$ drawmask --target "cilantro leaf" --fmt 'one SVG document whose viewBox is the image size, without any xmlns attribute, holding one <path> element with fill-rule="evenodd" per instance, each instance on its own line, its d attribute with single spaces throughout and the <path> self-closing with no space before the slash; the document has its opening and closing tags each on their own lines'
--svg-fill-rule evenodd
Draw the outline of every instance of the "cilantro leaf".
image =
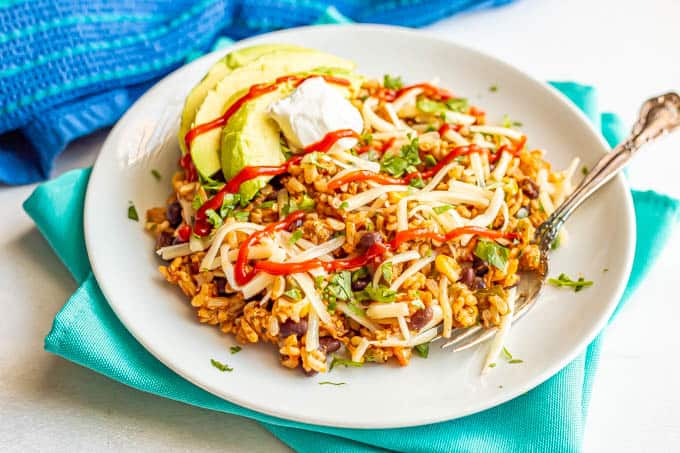
<svg viewBox="0 0 680 453">
<path fill-rule="evenodd" d="M 317 384 L 322 385 L 328 385 L 339 386 L 347 384 L 344 382 L 336 382 L 326 381 L 322 381 Z"/>
<path fill-rule="evenodd" d="M 376 287 L 369 285 L 362 291 L 355 293 L 357 300 L 362 301 L 368 300 L 377 302 L 386 303 L 390 303 L 396 301 L 396 291 L 392 290 L 386 286 L 380 285 Z"/>
<path fill-rule="evenodd" d="M 445 205 L 441 206 L 437 206 L 433 208 L 433 211 L 437 214 L 441 214 L 451 209 L 453 209 L 453 206 L 451 205 Z"/>
<path fill-rule="evenodd" d="M 393 176 L 400 177 L 406 172 L 412 172 L 416 170 L 415 166 L 421 163 L 421 160 L 419 154 L 419 148 L 418 139 L 414 138 L 411 142 L 402 146 L 400 150 L 399 154 L 384 154 L 381 161 L 381 169 Z"/>
<path fill-rule="evenodd" d="M 230 372 L 234 369 L 230 367 L 226 364 L 220 362 L 214 359 L 209 360 L 211 361 L 212 366 L 223 372 Z"/>
<path fill-rule="evenodd" d="M 580 277 L 576 280 L 571 279 L 567 274 L 561 273 L 557 279 L 553 278 L 549 278 L 548 283 L 558 287 L 569 287 L 574 288 L 574 292 L 578 292 L 585 288 L 592 286 L 595 282 L 586 280 L 582 277 Z"/>
<path fill-rule="evenodd" d="M 427 343 L 423 343 L 414 347 L 415 350 L 418 355 L 423 358 L 428 358 L 429 352 L 429 348 L 430 344 L 428 341 Z"/>
<path fill-rule="evenodd" d="M 152 169 L 151 172 L 152 176 L 158 181 L 160 181 L 162 177 L 159 171 L 155 169 Z"/>
<path fill-rule="evenodd" d="M 127 213 L 128 219 L 135 221 L 139 221 L 139 217 L 136 209 L 132 201 L 130 201 L 129 204 Z"/>
<path fill-rule="evenodd" d="M 509 257 L 509 250 L 493 241 L 480 239 L 475 246 L 474 255 L 500 270 L 504 272 L 506 271 Z"/>
<path fill-rule="evenodd" d="M 331 301 L 339 300 L 348 301 L 352 299 L 351 280 L 351 273 L 348 271 L 340 271 L 342 272 L 333 273 L 329 282 L 324 289 L 324 296 Z"/>
<path fill-rule="evenodd" d="M 389 283 L 391 283 L 393 275 L 393 263 L 389 261 L 382 264 L 379 269 L 382 273 L 384 279 Z"/>
<path fill-rule="evenodd" d="M 302 299 L 302 295 L 299 289 L 295 288 L 291 288 L 283 293 L 283 295 L 292 299 L 295 301 L 298 301 Z"/>
<path fill-rule="evenodd" d="M 386 73 L 383 78 L 383 84 L 385 88 L 390 89 L 397 90 L 403 88 L 403 82 L 400 76 L 393 76 Z"/>
<path fill-rule="evenodd" d="M 207 217 L 207 221 L 215 228 L 217 228 L 221 226 L 223 222 L 222 218 L 217 214 L 215 210 L 211 209 L 207 209 L 205 213 Z"/>
<path fill-rule="evenodd" d="M 230 348 L 231 354 L 235 354 L 241 351 L 243 349 L 239 346 L 231 346 Z"/>
<path fill-rule="evenodd" d="M 364 363 L 360 362 L 356 362 L 348 359 L 339 358 L 335 356 L 334 356 L 329 368 L 329 372 L 330 371 L 337 365 L 342 365 L 346 367 L 362 367 Z"/>
<path fill-rule="evenodd" d="M 302 238 L 303 234 L 302 230 L 300 229 L 296 229 L 291 235 L 289 242 L 291 245 L 296 243 L 298 240 Z"/>
</svg>

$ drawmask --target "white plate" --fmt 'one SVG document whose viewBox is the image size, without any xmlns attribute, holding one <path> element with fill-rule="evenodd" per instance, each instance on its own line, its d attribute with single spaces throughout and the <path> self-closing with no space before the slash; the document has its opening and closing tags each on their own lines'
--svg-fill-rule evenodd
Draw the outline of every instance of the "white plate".
<svg viewBox="0 0 680 453">
<path fill-rule="evenodd" d="M 405 427 L 452 419 L 493 407 L 524 393 L 549 378 L 580 353 L 602 328 L 620 298 L 630 271 L 635 245 L 635 228 L 632 201 L 623 178 L 617 178 L 583 206 L 568 223 L 569 242 L 552 255 L 552 274 L 582 275 L 596 282 L 593 287 L 578 293 L 563 289 L 547 288 L 538 306 L 514 328 L 507 348 L 523 360 L 522 364 L 501 363 L 482 379 L 479 370 L 487 347 L 453 355 L 434 346 L 427 361 L 414 356 L 409 367 L 368 365 L 362 368 L 336 368 L 331 373 L 309 378 L 281 367 L 271 344 L 244 347 L 240 354 L 230 355 L 228 347 L 236 342 L 213 327 L 198 324 L 193 310 L 177 289 L 165 283 L 157 270 L 159 263 L 153 251 L 153 243 L 140 224 L 126 219 L 129 200 L 134 202 L 142 219 L 147 208 L 162 205 L 171 192 L 169 183 L 179 155 L 174 134 L 183 97 L 225 51 L 218 51 L 187 65 L 166 77 L 134 104 L 111 132 L 94 167 L 86 195 L 84 225 L 88 252 L 96 278 L 111 306 L 130 332 L 160 361 L 196 385 L 237 404 L 275 416 L 314 424 L 359 428 Z M 360 73 L 380 77 L 385 73 L 400 74 L 409 83 L 440 77 L 443 85 L 481 107 L 493 121 L 507 114 L 523 123 L 531 146 L 546 149 L 548 158 L 557 168 L 564 168 L 576 154 L 589 166 L 608 149 L 604 141 L 579 111 L 555 90 L 501 61 L 467 48 L 417 32 L 381 26 L 325 26 L 287 30 L 243 41 L 233 48 L 264 42 L 292 43 L 324 50 L 357 61 Z M 233 373 L 221 373 L 210 365 L 211 357 L 233 366 Z M 347 382 L 344 386 L 318 385 L 326 380 Z M 158 183 L 149 172 L 158 168 L 164 178 Z M 143 159 L 139 148 L 157 150 Z M 498 92 L 489 92 L 490 85 L 498 85 Z M 158 147 L 169 132 L 171 138 Z"/>
</svg>

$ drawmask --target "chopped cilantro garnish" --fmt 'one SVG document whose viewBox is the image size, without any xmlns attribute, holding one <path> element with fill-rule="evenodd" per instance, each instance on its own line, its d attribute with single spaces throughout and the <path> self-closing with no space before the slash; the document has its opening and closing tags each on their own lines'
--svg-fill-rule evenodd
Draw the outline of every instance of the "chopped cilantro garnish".
<svg viewBox="0 0 680 453">
<path fill-rule="evenodd" d="M 373 162 L 377 162 L 379 159 L 378 153 L 373 149 L 371 148 L 364 154 L 366 159 Z"/>
<path fill-rule="evenodd" d="M 396 291 L 392 290 L 386 286 L 380 285 L 377 286 L 369 285 L 362 291 L 354 293 L 358 300 L 362 301 L 367 300 L 384 303 L 390 303 L 396 301 Z"/>
<path fill-rule="evenodd" d="M 291 288 L 283 293 L 283 295 L 292 299 L 295 301 L 297 301 L 302 299 L 302 295 L 299 289 L 295 288 Z"/>
<path fill-rule="evenodd" d="M 326 381 L 322 381 L 317 384 L 322 385 L 328 385 L 339 386 L 347 384 L 344 382 L 336 382 Z"/>
<path fill-rule="evenodd" d="M 567 274 L 561 273 L 557 279 L 553 278 L 549 278 L 548 281 L 551 284 L 558 287 L 569 287 L 574 288 L 575 293 L 576 292 L 580 291 L 584 288 L 589 287 L 593 285 L 593 281 L 588 281 L 581 277 L 576 280 L 571 279 Z"/>
<path fill-rule="evenodd" d="M 207 217 L 207 221 L 215 228 L 217 228 L 221 226 L 223 222 L 222 218 L 217 214 L 215 210 L 211 209 L 207 209 L 205 213 Z"/>
<path fill-rule="evenodd" d="M 289 242 L 291 245 L 296 243 L 303 235 L 303 233 L 301 229 L 296 229 L 291 235 Z"/>
<path fill-rule="evenodd" d="M 381 163 L 381 169 L 393 176 L 400 177 L 406 172 L 412 172 L 416 170 L 415 166 L 421 163 L 419 155 L 419 150 L 418 139 L 414 138 L 410 143 L 402 146 L 399 154 L 384 154 Z"/>
<path fill-rule="evenodd" d="M 337 303 L 334 299 L 333 301 L 329 301 L 327 307 L 327 311 L 332 313 L 333 312 L 334 312 L 337 306 Z"/>
<path fill-rule="evenodd" d="M 430 343 L 428 342 L 429 343 L 425 343 L 418 345 L 417 344 L 414 348 L 416 352 L 420 357 L 424 358 L 428 358 L 429 353 L 429 349 Z"/>
<path fill-rule="evenodd" d="M 231 354 L 235 354 L 241 351 L 243 349 L 239 346 L 231 346 L 230 348 Z"/>
<path fill-rule="evenodd" d="M 347 271 L 333 273 L 329 282 L 324 289 L 323 295 L 330 301 L 340 300 L 347 301 L 352 300 L 351 279 L 351 273 Z"/>
<path fill-rule="evenodd" d="M 581 170 L 581 172 L 584 176 L 587 175 L 588 175 L 589 171 L 588 167 L 584 165 Z"/>
<path fill-rule="evenodd" d="M 489 91 L 492 92 L 497 92 L 498 90 L 498 86 L 496 85 L 492 85 L 489 87 Z"/>
<path fill-rule="evenodd" d="M 418 176 L 419 177 L 412 178 L 409 182 L 409 186 L 416 188 L 423 188 L 425 185 L 423 180 L 422 177 Z"/>
<path fill-rule="evenodd" d="M 158 181 L 159 181 L 162 179 L 161 175 L 159 171 L 155 169 L 152 169 L 151 172 L 152 176 Z"/>
<path fill-rule="evenodd" d="M 220 215 L 223 219 L 229 216 L 229 215 L 235 208 L 238 204 L 240 200 L 240 196 L 237 194 L 225 194 L 220 210 Z"/>
<path fill-rule="evenodd" d="M 370 145 L 371 144 L 373 139 L 372 134 L 368 133 L 365 133 L 361 135 L 360 139 L 362 143 L 366 145 Z"/>
<path fill-rule="evenodd" d="M 268 200 L 270 201 L 266 201 L 259 205 L 259 208 L 262 209 L 266 209 L 273 208 L 276 202 L 273 200 Z"/>
<path fill-rule="evenodd" d="M 199 174 L 199 181 L 202 188 L 206 191 L 211 192 L 215 192 L 220 190 L 224 187 L 225 183 L 224 182 L 215 180 L 209 177 L 204 177 Z"/>
<path fill-rule="evenodd" d="M 192 201 L 192 207 L 194 210 L 198 210 L 202 205 L 203 204 L 203 200 L 201 196 L 197 193 Z"/>
<path fill-rule="evenodd" d="M 383 78 L 383 84 L 385 88 L 390 89 L 397 90 L 402 88 L 403 84 L 402 80 L 400 76 L 394 76 L 387 74 L 385 74 Z"/>
<path fill-rule="evenodd" d="M 437 131 L 437 129 L 434 125 L 430 124 L 428 124 L 427 129 L 426 127 L 425 132 L 432 132 Z"/>
<path fill-rule="evenodd" d="M 523 363 L 523 360 L 519 359 L 512 359 L 511 361 L 510 359 L 508 363 L 512 364 Z"/>
<path fill-rule="evenodd" d="M 505 355 L 508 360 L 512 360 L 513 358 L 512 354 L 508 351 L 508 349 L 504 346 L 502 349 L 503 354 Z"/>
<path fill-rule="evenodd" d="M 610 270 L 608 268 L 604 268 L 603 271 L 603 272 L 607 272 Z"/>
<path fill-rule="evenodd" d="M 480 239 L 475 246 L 474 255 L 500 270 L 505 272 L 508 262 L 509 254 L 509 250 L 493 241 Z"/>
<path fill-rule="evenodd" d="M 250 212 L 246 211 L 236 211 L 232 213 L 233 217 L 238 221 L 243 222 L 245 222 L 249 220 Z"/>
<path fill-rule="evenodd" d="M 129 202 L 129 203 L 127 216 L 128 214 L 128 219 L 136 221 L 140 220 L 136 209 L 132 201 Z"/>
<path fill-rule="evenodd" d="M 234 369 L 230 367 L 226 364 L 224 364 L 214 359 L 209 360 L 211 361 L 212 366 L 223 372 L 230 372 Z"/>
<path fill-rule="evenodd" d="M 437 214 L 441 214 L 451 209 L 453 209 L 453 206 L 451 205 L 445 205 L 441 206 L 437 206 L 433 208 L 433 211 Z"/>
<path fill-rule="evenodd" d="M 339 358 L 335 356 L 334 356 L 329 368 L 329 372 L 330 371 L 337 365 L 342 365 L 346 367 L 362 367 L 364 363 L 360 362 L 356 362 L 348 359 Z"/>
<path fill-rule="evenodd" d="M 315 288 L 320 289 L 324 281 L 324 277 L 320 275 L 316 277 L 315 277 L 314 281 L 315 285 Z"/>
<path fill-rule="evenodd" d="M 314 210 L 315 206 L 315 201 L 310 197 L 306 194 L 304 194 L 302 199 L 299 205 L 298 204 L 298 209 L 305 211 L 310 211 Z"/>
<path fill-rule="evenodd" d="M 491 363 L 487 366 L 490 368 L 492 368 L 496 367 L 496 363 L 494 362 L 495 363 Z"/>
<path fill-rule="evenodd" d="M 425 113 L 438 114 L 443 115 L 445 120 L 446 111 L 451 111 L 462 112 L 467 111 L 469 107 L 468 100 L 464 98 L 455 98 L 449 99 L 443 102 L 434 100 L 424 97 L 420 97 L 416 102 L 417 109 Z"/>
<path fill-rule="evenodd" d="M 503 127 L 509 128 L 514 127 L 520 127 L 524 124 L 523 123 L 519 121 L 512 121 L 508 115 L 504 115 L 503 118 L 503 124 L 502 122 Z"/>
<path fill-rule="evenodd" d="M 379 269 L 382 273 L 383 278 L 389 283 L 391 283 L 393 275 L 393 266 L 392 262 L 389 261 L 382 264 Z"/>
<path fill-rule="evenodd" d="M 425 163 L 428 167 L 432 167 L 436 165 L 437 164 L 437 160 L 431 154 L 427 154 L 424 159 Z"/>
<path fill-rule="evenodd" d="M 349 203 L 345 201 L 340 204 L 340 209 L 346 210 L 349 206 Z"/>
</svg>

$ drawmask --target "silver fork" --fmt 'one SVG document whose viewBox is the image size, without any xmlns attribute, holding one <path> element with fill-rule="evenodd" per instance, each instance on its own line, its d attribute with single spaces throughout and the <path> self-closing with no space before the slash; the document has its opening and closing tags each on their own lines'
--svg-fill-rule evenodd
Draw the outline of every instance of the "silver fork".
<svg viewBox="0 0 680 453">
<path fill-rule="evenodd" d="M 583 202 L 621 170 L 644 145 L 680 127 L 680 96 L 676 93 L 672 92 L 648 100 L 643 104 L 637 121 L 629 137 L 612 151 L 601 158 L 571 194 L 536 231 L 534 241 L 539 247 L 541 254 L 541 263 L 536 271 L 520 273 L 520 280 L 513 322 L 519 320 L 534 306 L 543 287 L 548 273 L 548 253 L 550 246 L 556 238 L 560 228 L 569 217 Z M 453 352 L 461 351 L 472 347 L 493 337 L 497 329 L 485 329 L 480 326 L 454 330 L 451 337 L 441 348 L 452 348 Z"/>
</svg>

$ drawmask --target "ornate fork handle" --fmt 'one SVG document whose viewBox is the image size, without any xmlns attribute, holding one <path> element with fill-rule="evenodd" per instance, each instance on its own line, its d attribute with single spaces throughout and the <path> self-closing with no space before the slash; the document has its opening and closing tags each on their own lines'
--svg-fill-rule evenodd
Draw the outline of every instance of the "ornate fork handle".
<svg viewBox="0 0 680 453">
<path fill-rule="evenodd" d="M 680 96 L 676 93 L 672 92 L 647 100 L 643 105 L 640 111 L 638 119 L 629 137 L 621 143 L 611 152 L 600 159 L 572 193 L 537 230 L 535 238 L 541 249 L 545 250 L 555 239 L 560 228 L 577 207 L 595 191 L 617 174 L 644 145 L 655 139 L 680 127 Z"/>
</svg>

